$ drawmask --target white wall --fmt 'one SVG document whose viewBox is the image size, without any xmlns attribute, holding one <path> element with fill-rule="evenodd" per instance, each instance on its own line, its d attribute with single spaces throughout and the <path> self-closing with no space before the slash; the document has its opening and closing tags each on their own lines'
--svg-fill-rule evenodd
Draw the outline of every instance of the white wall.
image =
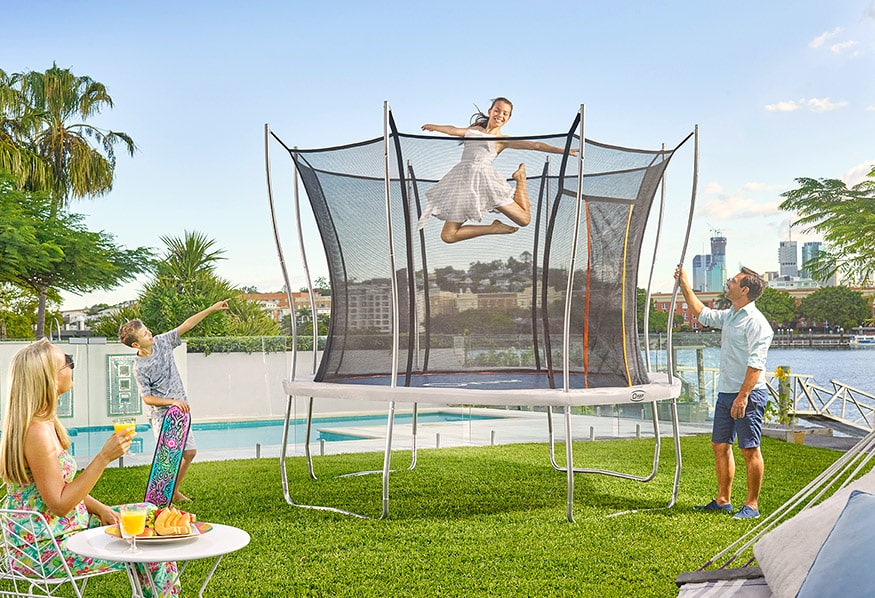
<svg viewBox="0 0 875 598">
<path fill-rule="evenodd" d="M 194 422 L 251 419 L 279 419 L 285 416 L 287 400 L 281 381 L 288 376 L 292 361 L 292 353 L 235 353 L 187 354 L 184 344 L 175 350 L 174 355 L 187 390 Z M 72 416 L 60 418 L 67 428 L 75 428 L 110 425 L 112 418 L 119 416 L 110 413 L 110 385 L 109 358 L 117 356 L 133 356 L 135 351 L 118 342 L 105 342 L 91 338 L 89 343 L 56 342 L 62 351 L 73 355 L 75 361 Z M 386 413 L 386 402 L 317 399 L 314 407 L 317 413 Z M 3 341 L 0 345 L 0 385 L 3 395 L 0 411 L 4 410 L 8 392 L 8 368 L 14 354 L 28 343 Z M 297 372 L 301 377 L 312 373 L 313 364 L 312 352 L 298 355 Z M 139 407 L 134 414 L 141 425 L 147 423 L 146 410 L 134 386 L 133 408 Z M 308 399 L 298 398 L 293 406 L 293 417 L 304 417 Z"/>
</svg>

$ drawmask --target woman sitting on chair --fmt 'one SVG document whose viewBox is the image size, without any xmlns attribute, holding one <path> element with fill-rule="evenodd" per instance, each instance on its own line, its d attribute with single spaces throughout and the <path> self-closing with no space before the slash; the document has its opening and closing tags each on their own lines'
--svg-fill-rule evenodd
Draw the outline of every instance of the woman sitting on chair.
<svg viewBox="0 0 875 598">
<path fill-rule="evenodd" d="M 75 460 L 69 451 L 71 444 L 69 437 L 57 414 L 58 397 L 72 388 L 73 359 L 44 338 L 20 349 L 12 359 L 9 376 L 9 395 L 3 409 L 4 415 L 0 451 L 0 475 L 8 485 L 3 508 L 30 510 L 42 513 L 59 544 L 63 557 L 74 576 L 112 570 L 123 570 L 125 565 L 82 557 L 65 550 L 66 540 L 70 535 L 94 525 L 109 525 L 119 523 L 118 513 L 89 494 L 104 470 L 111 462 L 125 454 L 136 432 L 126 431 L 114 433 L 86 468 L 77 477 Z M 162 595 L 179 595 L 175 563 L 149 563 L 149 568 Z M 145 572 L 141 570 L 139 574 L 142 588 L 148 592 L 151 585 Z M 39 557 L 34 547 L 34 560 Z"/>
</svg>

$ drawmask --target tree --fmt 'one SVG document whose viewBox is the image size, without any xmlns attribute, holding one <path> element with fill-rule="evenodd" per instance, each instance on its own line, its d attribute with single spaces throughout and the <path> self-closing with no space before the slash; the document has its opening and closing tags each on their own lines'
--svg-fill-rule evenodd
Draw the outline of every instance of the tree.
<svg viewBox="0 0 875 598">
<path fill-rule="evenodd" d="M 755 302 L 757 307 L 771 324 L 775 328 L 792 326 L 796 320 L 796 303 L 792 296 L 785 291 L 781 291 L 770 287 L 765 287 L 762 294 Z"/>
<path fill-rule="evenodd" d="M 279 334 L 279 325 L 266 315 L 264 311 L 258 303 L 254 301 L 244 300 L 238 300 L 234 302 L 234 312 L 231 317 L 234 334 L 238 336 L 275 336 Z"/>
<path fill-rule="evenodd" d="M 858 326 L 865 320 L 871 316 L 871 307 L 867 300 L 863 298 L 861 293 L 842 286 L 835 287 L 825 287 L 805 297 L 800 304 L 800 310 L 809 322 L 826 322 L 848 329 Z"/>
<path fill-rule="evenodd" d="M 657 310 L 653 301 L 651 300 L 648 323 L 649 325 L 649 332 L 661 332 L 667 330 L 668 320 L 668 314 Z M 637 328 L 639 332 L 644 333 L 644 315 L 646 300 L 646 290 L 638 288 L 636 297 L 637 323 Z"/>
<path fill-rule="evenodd" d="M 300 309 L 297 313 L 297 322 L 296 331 L 298 336 L 305 337 L 312 336 L 312 322 L 310 318 L 311 314 L 309 309 Z M 326 314 L 317 314 L 318 332 L 319 336 L 326 336 L 328 332 L 330 317 Z M 291 315 L 284 315 L 281 320 L 280 325 L 280 332 L 285 335 L 292 335 L 291 320 Z"/>
<path fill-rule="evenodd" d="M 61 290 L 76 293 L 85 293 L 100 289 L 107 290 L 133 279 L 136 274 L 147 270 L 151 267 L 152 251 L 146 248 L 127 250 L 116 245 L 113 236 L 107 233 L 88 231 L 82 223 L 83 215 L 65 212 L 53 214 L 52 201 L 46 193 L 28 193 L 16 189 L 8 176 L 2 175 L 0 179 L 0 282 L 8 282 L 38 295 L 36 335 L 40 339 L 45 332 L 46 303 L 50 292 Z"/>
<path fill-rule="evenodd" d="M 44 72 L 31 71 L 9 75 L 0 71 L 0 168 L 9 169 L 19 189 L 35 191 L 47 191 L 50 195 L 50 218 L 54 219 L 59 212 L 68 208 L 70 199 L 103 195 L 112 189 L 116 166 L 115 147 L 120 142 L 132 156 L 136 147 L 131 137 L 125 133 L 102 129 L 83 121 L 100 113 L 103 108 L 114 106 L 104 85 L 86 76 L 76 76 L 68 69 L 61 69 L 54 64 Z M 46 296 L 40 293 L 38 334 L 42 333 Z M 89 140 L 94 140 L 101 148 L 93 148 Z"/>
<path fill-rule="evenodd" d="M 803 226 L 806 232 L 813 231 L 822 234 L 826 246 L 811 260 L 803 264 L 816 280 L 826 280 L 838 271 L 845 278 L 861 285 L 871 284 L 875 275 L 875 168 L 868 175 L 868 179 L 849 189 L 843 181 L 832 179 L 796 178 L 799 188 L 781 194 L 786 198 L 780 205 L 781 210 L 794 211 L 800 216 L 793 224 Z"/>
<path fill-rule="evenodd" d="M 325 297 L 331 296 L 331 288 L 329 280 L 325 276 L 321 276 L 316 278 L 314 282 L 314 287 L 319 290 L 320 294 Z"/>
<path fill-rule="evenodd" d="M 0 169 L 11 173 L 15 186 L 22 189 L 39 190 L 49 190 L 52 186 L 51 171 L 48 165 L 26 140 L 38 113 L 30 107 L 18 88 L 13 83 L 13 78 L 0 69 Z"/>
<path fill-rule="evenodd" d="M 161 241 L 167 246 L 167 252 L 164 259 L 160 261 L 157 271 L 158 276 L 176 287 L 179 293 L 187 292 L 190 286 L 197 284 L 199 279 L 214 276 L 215 270 L 219 261 L 224 259 L 224 250 L 219 248 L 213 249 L 215 241 L 209 238 L 202 232 L 185 230 L 182 238 L 167 236 L 160 236 Z"/>
<path fill-rule="evenodd" d="M 240 290 L 215 273 L 217 263 L 223 259 L 224 250 L 215 247 L 215 241 L 196 231 L 185 231 L 183 238 L 167 236 L 160 237 L 167 247 L 155 271 L 155 278 L 147 283 L 138 301 L 139 317 L 156 333 L 168 331 L 177 326 L 190 316 L 221 300 L 231 299 L 229 310 L 216 313 L 199 324 L 197 330 L 198 336 L 278 335 L 278 327 L 259 306 L 257 302 L 246 300 Z"/>
<path fill-rule="evenodd" d="M 36 312 L 37 300 L 36 296 L 8 283 L 0 283 L 0 338 L 7 339 L 27 339 L 32 338 L 36 322 Z"/>
<path fill-rule="evenodd" d="M 134 302 L 133 303 L 125 305 L 113 311 L 107 315 L 97 320 L 90 325 L 91 332 L 95 335 L 110 338 L 116 338 L 121 325 L 128 321 L 135 319 L 142 319 L 139 303 Z"/>
<path fill-rule="evenodd" d="M 86 76 L 76 76 L 68 69 L 62 69 L 54 65 L 44 72 L 32 71 L 0 76 L 0 107 L 3 111 L 2 139 L 7 151 L 0 152 L 0 167 L 7 168 L 26 190 L 48 190 L 51 194 L 53 213 L 68 207 L 70 198 L 82 198 L 103 195 L 112 189 L 116 166 L 115 146 L 120 143 L 131 156 L 137 148 L 129 134 L 99 128 L 84 121 L 98 114 L 105 108 L 113 106 L 113 102 L 104 85 Z M 91 147 L 91 139 L 101 148 Z M 36 155 L 43 164 L 34 163 Z"/>
<path fill-rule="evenodd" d="M 463 311 L 457 314 L 445 314 L 434 316 L 432 320 L 432 330 L 444 334 L 462 334 L 467 331 L 473 334 L 493 335 L 506 334 L 515 334 L 519 332 L 519 327 L 517 323 L 517 318 L 521 318 L 525 322 L 529 322 L 530 312 L 519 308 L 508 310 L 497 308 L 477 308 Z"/>
</svg>

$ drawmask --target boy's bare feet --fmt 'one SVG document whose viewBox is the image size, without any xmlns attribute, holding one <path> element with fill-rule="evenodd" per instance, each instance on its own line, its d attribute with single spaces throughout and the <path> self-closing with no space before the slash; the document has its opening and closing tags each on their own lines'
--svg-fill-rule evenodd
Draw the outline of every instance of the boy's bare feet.
<svg viewBox="0 0 875 598">
<path fill-rule="evenodd" d="M 512 178 L 518 183 L 526 179 L 526 168 L 524 163 L 521 163 L 516 171 L 512 174 Z"/>
<path fill-rule="evenodd" d="M 499 220 L 494 220 L 491 225 L 489 225 L 491 234 L 509 234 L 517 232 L 519 229 L 519 227 L 511 226 L 504 223 Z"/>
</svg>

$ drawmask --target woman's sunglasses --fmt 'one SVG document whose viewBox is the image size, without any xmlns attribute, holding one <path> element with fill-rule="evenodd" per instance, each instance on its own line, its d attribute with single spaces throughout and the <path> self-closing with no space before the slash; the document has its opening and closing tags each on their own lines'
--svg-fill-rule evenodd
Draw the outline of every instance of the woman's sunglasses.
<svg viewBox="0 0 875 598">
<path fill-rule="evenodd" d="M 73 357 L 73 355 L 69 354 L 65 354 L 65 366 L 63 367 L 68 367 L 72 370 L 74 369 L 75 365 Z"/>
</svg>

